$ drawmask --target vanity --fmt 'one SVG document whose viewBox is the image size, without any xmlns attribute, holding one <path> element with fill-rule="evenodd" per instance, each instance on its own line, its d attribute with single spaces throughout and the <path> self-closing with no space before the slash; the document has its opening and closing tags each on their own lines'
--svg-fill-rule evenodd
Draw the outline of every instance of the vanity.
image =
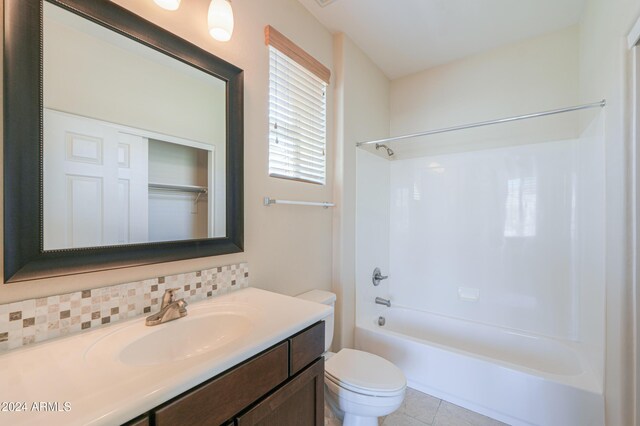
<svg viewBox="0 0 640 426">
<path fill-rule="evenodd" d="M 57 424 L 72 425 L 237 425 L 296 424 L 321 425 L 324 421 L 324 361 L 321 355 L 324 349 L 324 319 L 331 311 L 330 307 L 254 288 L 248 288 L 190 305 L 187 317 L 152 327 L 145 326 L 145 317 L 140 317 L 95 330 L 14 350 L 0 356 L 0 374 L 7 386 L 0 388 L 0 400 L 17 402 L 27 409 L 0 413 L 0 419 L 4 424 L 23 425 Z M 49 410 L 33 410 L 34 402 L 52 403 Z"/>
<path fill-rule="evenodd" d="M 150 425 L 152 417 L 157 425 L 204 425 L 209 424 L 248 425 L 269 424 L 292 425 L 297 424 L 320 425 L 324 422 L 323 407 L 323 381 L 324 365 L 323 358 L 319 357 L 324 336 L 324 324 L 319 322 L 292 336 L 266 351 L 220 375 L 186 392 L 182 395 L 127 424 L 130 425 Z"/>
</svg>

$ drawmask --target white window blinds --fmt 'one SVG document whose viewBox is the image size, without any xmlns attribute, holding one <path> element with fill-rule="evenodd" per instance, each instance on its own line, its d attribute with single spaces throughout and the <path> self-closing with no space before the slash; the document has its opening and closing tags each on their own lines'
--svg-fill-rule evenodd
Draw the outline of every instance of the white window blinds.
<svg viewBox="0 0 640 426">
<path fill-rule="evenodd" d="M 270 176 L 292 179 L 321 184 L 326 184 L 326 83 L 314 74 L 271 45 L 269 49 L 270 61 L 269 84 L 269 172 Z"/>
</svg>

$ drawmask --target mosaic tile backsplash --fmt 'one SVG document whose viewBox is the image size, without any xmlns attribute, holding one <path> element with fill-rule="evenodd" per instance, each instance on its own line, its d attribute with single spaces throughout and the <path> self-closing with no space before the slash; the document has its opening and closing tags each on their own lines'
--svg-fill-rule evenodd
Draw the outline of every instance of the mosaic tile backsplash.
<svg viewBox="0 0 640 426">
<path fill-rule="evenodd" d="M 190 303 L 212 297 L 249 286 L 249 271 L 247 262 L 198 271 L 93 289 L 0 305 L 0 352 L 85 330 L 92 329 L 122 320 L 144 315 L 148 315 L 159 310 L 164 290 L 170 288 L 180 288 L 175 294 L 177 299 L 183 298 Z"/>
</svg>

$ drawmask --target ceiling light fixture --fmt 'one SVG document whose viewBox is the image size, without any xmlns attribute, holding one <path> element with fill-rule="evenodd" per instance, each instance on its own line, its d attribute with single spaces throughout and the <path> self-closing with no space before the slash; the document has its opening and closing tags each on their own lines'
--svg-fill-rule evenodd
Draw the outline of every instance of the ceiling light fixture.
<svg viewBox="0 0 640 426">
<path fill-rule="evenodd" d="M 179 8 L 181 0 L 154 0 L 157 5 L 167 10 L 175 11 Z"/>
<path fill-rule="evenodd" d="M 232 35 L 234 27 L 234 20 L 233 11 L 229 0 L 212 0 L 209 7 L 208 14 L 208 23 L 210 36 L 219 41 L 229 41 Z"/>
</svg>

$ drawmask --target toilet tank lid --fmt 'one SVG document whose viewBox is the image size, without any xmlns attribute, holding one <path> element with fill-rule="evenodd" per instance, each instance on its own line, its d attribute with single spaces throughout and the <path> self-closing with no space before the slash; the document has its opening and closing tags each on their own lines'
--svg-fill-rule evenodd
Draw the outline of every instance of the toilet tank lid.
<svg viewBox="0 0 640 426">
<path fill-rule="evenodd" d="M 314 290 L 301 294 L 295 297 L 306 300 L 327 305 L 333 304 L 336 299 L 336 295 L 331 292 L 320 290 Z"/>
</svg>

